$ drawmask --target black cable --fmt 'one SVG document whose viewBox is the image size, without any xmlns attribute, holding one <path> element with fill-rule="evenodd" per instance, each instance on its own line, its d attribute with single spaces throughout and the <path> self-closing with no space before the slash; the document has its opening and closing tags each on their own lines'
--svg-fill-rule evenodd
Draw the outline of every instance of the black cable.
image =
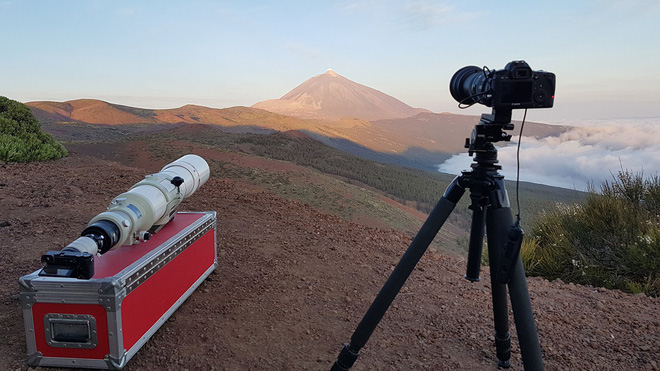
<svg viewBox="0 0 660 371">
<path fill-rule="evenodd" d="M 517 164 L 516 187 L 516 200 L 517 206 L 516 225 L 520 225 L 521 213 L 520 203 L 519 196 L 520 170 L 520 150 L 523 131 L 527 113 L 527 109 L 525 109 L 523 119 L 521 125 L 518 143 L 517 146 L 516 158 Z"/>
<path fill-rule="evenodd" d="M 480 97 L 485 96 L 486 96 L 492 91 L 486 91 L 488 92 L 483 92 L 472 95 L 465 98 L 460 101 L 458 105 L 459 109 L 466 109 L 477 103 L 483 98 Z M 465 103 L 465 102 L 471 100 L 477 100 L 471 103 Z M 478 99 L 476 98 L 479 97 Z"/>
</svg>

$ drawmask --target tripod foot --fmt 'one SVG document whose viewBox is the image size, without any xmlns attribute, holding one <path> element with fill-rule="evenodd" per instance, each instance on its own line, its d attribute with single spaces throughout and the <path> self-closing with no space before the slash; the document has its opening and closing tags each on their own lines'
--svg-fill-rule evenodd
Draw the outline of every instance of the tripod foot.
<svg viewBox="0 0 660 371">
<path fill-rule="evenodd" d="M 505 338 L 499 338 L 496 334 L 495 338 L 496 352 L 498 360 L 498 368 L 508 368 L 511 366 L 509 361 L 511 356 L 511 338 L 509 333 L 507 333 Z"/>
<path fill-rule="evenodd" d="M 502 368 L 507 369 L 511 367 L 510 361 L 508 360 L 504 361 L 498 360 L 498 366 L 497 364 L 498 369 Z"/>
<path fill-rule="evenodd" d="M 350 342 L 344 345 L 344 346 L 338 358 L 332 366 L 331 371 L 348 371 L 352 367 L 354 363 L 357 359 L 359 355 L 359 350 L 352 349 Z"/>
</svg>

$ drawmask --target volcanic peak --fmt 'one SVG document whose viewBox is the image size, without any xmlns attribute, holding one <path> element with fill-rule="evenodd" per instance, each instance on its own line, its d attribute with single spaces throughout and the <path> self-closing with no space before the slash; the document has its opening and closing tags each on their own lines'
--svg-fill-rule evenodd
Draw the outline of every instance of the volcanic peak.
<svg viewBox="0 0 660 371">
<path fill-rule="evenodd" d="M 425 110 L 411 107 L 393 97 L 374 89 L 350 80 L 336 73 L 333 69 L 328 69 L 325 73 L 312 77 L 296 87 L 278 99 L 273 99 L 257 103 L 253 107 L 289 116 L 293 116 L 302 118 L 329 119 L 335 120 L 347 117 L 368 120 L 390 119 L 410 117 L 421 112 L 429 112 Z"/>
</svg>

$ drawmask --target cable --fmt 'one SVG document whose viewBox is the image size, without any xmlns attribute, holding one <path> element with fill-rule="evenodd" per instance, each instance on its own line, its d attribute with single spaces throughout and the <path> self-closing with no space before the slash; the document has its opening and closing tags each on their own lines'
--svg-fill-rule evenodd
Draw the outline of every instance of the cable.
<svg viewBox="0 0 660 371">
<path fill-rule="evenodd" d="M 482 98 L 480 97 L 485 96 L 486 96 L 492 92 L 490 91 L 486 91 L 488 92 L 483 92 L 472 95 L 465 98 L 460 101 L 458 105 L 459 109 L 466 109 L 479 102 Z M 473 102 L 469 103 L 465 103 L 465 102 L 470 100 L 476 100 Z"/>
<path fill-rule="evenodd" d="M 516 159 L 517 163 L 516 186 L 516 200 L 517 206 L 516 225 L 520 225 L 521 213 L 519 194 L 520 172 L 520 150 L 522 138 L 522 135 L 526 118 L 527 110 L 525 108 L 523 119 L 521 125 L 519 137 L 517 146 Z"/>
</svg>

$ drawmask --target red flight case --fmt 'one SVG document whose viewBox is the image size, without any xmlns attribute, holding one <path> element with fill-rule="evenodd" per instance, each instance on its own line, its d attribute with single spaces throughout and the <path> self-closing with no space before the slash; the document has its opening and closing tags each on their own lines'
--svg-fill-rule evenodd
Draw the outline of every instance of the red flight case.
<svg viewBox="0 0 660 371">
<path fill-rule="evenodd" d="M 217 266 L 216 236 L 217 224 L 215 212 L 180 212 L 148 241 L 139 244 L 117 247 L 95 258 L 95 275 L 89 280 L 38 276 L 39 271 L 19 278 L 20 292 L 25 326 L 29 365 L 63 367 L 109 369 L 121 369 Z"/>
</svg>

